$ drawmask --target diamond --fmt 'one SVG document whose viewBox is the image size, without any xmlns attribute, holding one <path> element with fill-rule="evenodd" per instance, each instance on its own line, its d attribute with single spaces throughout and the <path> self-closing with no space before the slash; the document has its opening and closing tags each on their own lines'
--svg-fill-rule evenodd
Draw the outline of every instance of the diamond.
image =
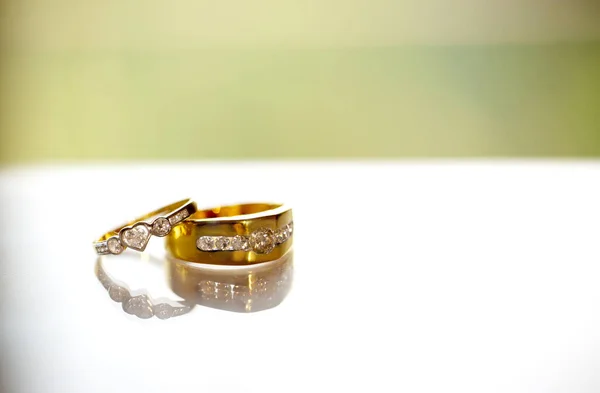
<svg viewBox="0 0 600 393">
<path fill-rule="evenodd" d="M 173 311 L 174 311 L 172 306 L 166 303 L 162 303 L 157 305 L 154 307 L 154 315 L 158 318 L 164 320 L 169 318 L 173 316 Z"/>
<path fill-rule="evenodd" d="M 171 225 L 167 219 L 162 217 L 160 217 L 156 219 L 152 225 L 152 234 L 156 235 L 161 237 L 167 235 L 171 229 Z"/>
<path fill-rule="evenodd" d="M 124 248 L 120 242 L 116 237 L 112 237 L 107 240 L 107 247 L 109 251 L 113 254 L 119 254 L 123 252 Z"/>
<path fill-rule="evenodd" d="M 285 242 L 288 238 L 288 230 L 286 225 L 285 227 L 278 229 L 275 234 L 277 244 L 280 244 Z"/>
<path fill-rule="evenodd" d="M 137 224 L 130 229 L 126 229 L 121 232 L 121 241 L 127 246 L 139 251 L 143 251 L 146 246 L 150 236 L 150 232 L 146 224 Z"/>
<path fill-rule="evenodd" d="M 188 211 L 184 209 L 184 210 L 179 211 L 169 218 L 169 222 L 173 225 L 181 221 L 187 217 L 189 216 L 189 215 Z"/>
<path fill-rule="evenodd" d="M 129 292 L 124 288 L 120 286 L 116 285 L 111 285 L 108 289 L 108 293 L 111 299 L 116 302 L 122 302 L 130 298 Z"/>
<path fill-rule="evenodd" d="M 273 230 L 266 228 L 260 228 L 252 233 L 250 236 L 250 244 L 254 252 L 261 254 L 268 254 L 274 249 L 275 245 L 275 241 L 274 234 Z"/>
<path fill-rule="evenodd" d="M 231 244 L 232 250 L 240 251 L 249 251 L 250 249 L 248 238 L 244 236 L 240 235 L 235 235 L 231 240 Z"/>
<path fill-rule="evenodd" d="M 227 237 L 218 237 L 215 242 L 215 248 L 218 250 L 226 251 L 231 249 L 231 242 L 229 238 Z"/>
<path fill-rule="evenodd" d="M 290 223 L 279 229 L 275 231 L 275 235 L 276 241 L 277 244 L 281 244 L 285 242 L 289 239 L 292 234 L 293 228 L 293 224 L 291 221 Z"/>
<path fill-rule="evenodd" d="M 108 253 L 109 252 L 108 247 L 106 242 L 102 242 L 95 245 L 95 246 L 97 253 L 102 254 Z"/>
<path fill-rule="evenodd" d="M 123 310 L 129 314 L 134 315 L 140 318 L 145 319 L 151 318 L 154 314 L 152 306 L 149 299 L 146 295 L 139 295 L 129 299 L 123 303 Z"/>
<path fill-rule="evenodd" d="M 216 249 L 215 246 L 215 237 L 209 236 L 203 236 L 198 238 L 196 244 L 198 249 L 202 251 L 213 251 Z"/>
</svg>

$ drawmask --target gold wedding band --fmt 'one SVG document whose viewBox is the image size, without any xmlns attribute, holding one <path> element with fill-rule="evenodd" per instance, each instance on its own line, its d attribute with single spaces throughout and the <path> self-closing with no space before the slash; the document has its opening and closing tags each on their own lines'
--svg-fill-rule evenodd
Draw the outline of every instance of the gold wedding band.
<svg viewBox="0 0 600 393">
<path fill-rule="evenodd" d="M 189 262 L 224 265 L 245 265 L 271 261 L 281 258 L 292 247 L 293 229 L 292 209 L 282 204 L 258 203 L 252 203 L 218 207 L 197 211 L 171 230 L 166 239 L 166 248 L 174 258 Z"/>
<path fill-rule="evenodd" d="M 147 245 L 151 235 L 163 237 L 169 234 L 175 226 L 197 211 L 196 203 L 189 199 L 185 199 L 163 207 L 138 218 L 106 233 L 97 240 L 94 245 L 97 254 L 101 255 L 112 254 L 121 254 L 127 247 L 139 251 L 143 251 Z"/>
</svg>

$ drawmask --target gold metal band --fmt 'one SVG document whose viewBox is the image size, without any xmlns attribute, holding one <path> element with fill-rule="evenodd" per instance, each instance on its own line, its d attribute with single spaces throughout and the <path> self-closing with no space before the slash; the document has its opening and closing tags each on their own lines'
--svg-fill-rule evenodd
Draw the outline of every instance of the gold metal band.
<svg viewBox="0 0 600 393">
<path fill-rule="evenodd" d="M 196 203 L 189 199 L 185 199 L 163 207 L 138 218 L 106 233 L 93 244 L 98 255 L 115 254 L 119 254 L 124 251 L 127 247 L 140 251 L 144 250 L 148 242 L 151 235 L 162 237 L 168 234 L 182 221 L 196 212 Z"/>
<path fill-rule="evenodd" d="M 174 258 L 190 262 L 224 265 L 245 265 L 271 261 L 281 258 L 292 246 L 293 230 L 292 209 L 280 204 L 256 203 L 217 207 L 198 211 L 172 230 L 166 238 L 166 248 Z"/>
</svg>

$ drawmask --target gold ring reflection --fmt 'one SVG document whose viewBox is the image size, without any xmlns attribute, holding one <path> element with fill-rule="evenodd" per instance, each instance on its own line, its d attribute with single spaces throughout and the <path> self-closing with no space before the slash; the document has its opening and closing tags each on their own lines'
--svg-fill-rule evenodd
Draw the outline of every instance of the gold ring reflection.
<svg viewBox="0 0 600 393">
<path fill-rule="evenodd" d="M 290 251 L 277 260 L 249 266 L 222 267 L 185 262 L 171 257 L 167 258 L 169 281 L 172 291 L 189 302 L 213 308 L 237 312 L 256 312 L 274 307 L 281 303 L 288 293 L 291 287 L 293 276 L 293 251 Z"/>
<path fill-rule="evenodd" d="M 275 307 L 283 301 L 291 288 L 293 276 L 293 250 L 276 260 L 249 266 L 214 266 L 191 263 L 168 257 L 164 260 L 145 255 L 152 263 L 165 264 L 169 287 L 177 295 L 184 300 L 153 299 L 146 289 L 131 291 L 125 283 L 113 279 L 105 270 L 102 262 L 104 257 L 98 257 L 95 267 L 96 276 L 113 301 L 121 304 L 124 312 L 145 319 L 156 317 L 160 319 L 167 319 L 189 313 L 197 305 L 223 310 L 238 312 L 255 312 Z"/>
</svg>

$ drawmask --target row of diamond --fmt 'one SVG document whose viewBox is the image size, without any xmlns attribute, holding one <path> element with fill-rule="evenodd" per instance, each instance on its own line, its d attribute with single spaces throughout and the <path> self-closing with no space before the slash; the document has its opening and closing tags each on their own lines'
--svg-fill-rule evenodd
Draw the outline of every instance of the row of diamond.
<svg viewBox="0 0 600 393">
<path fill-rule="evenodd" d="M 168 218 L 169 222 L 172 226 L 182 221 L 189 216 L 189 212 L 185 209 L 179 211 L 172 215 Z"/>
<path fill-rule="evenodd" d="M 116 236 L 114 236 L 105 241 L 94 243 L 97 254 L 101 255 L 114 254 L 116 255 L 122 253 L 126 247 L 130 247 L 139 250 L 144 248 L 149 239 L 150 234 L 161 237 L 165 236 L 171 231 L 172 227 L 182 221 L 190 215 L 187 209 L 183 209 L 166 218 L 164 217 L 159 217 L 154 220 L 152 224 L 140 223 L 136 224 L 129 228 L 125 228 Z"/>
<path fill-rule="evenodd" d="M 207 252 L 224 251 L 253 251 L 260 254 L 269 254 L 276 246 L 285 242 L 292 236 L 293 230 L 293 222 L 290 223 L 281 228 L 274 230 L 267 228 L 261 228 L 254 231 L 248 236 L 241 235 L 231 236 L 202 236 L 197 239 L 196 245 L 199 250 Z"/>
<path fill-rule="evenodd" d="M 102 255 L 110 254 L 106 240 L 102 242 L 99 242 L 94 244 L 97 254 Z"/>
</svg>

